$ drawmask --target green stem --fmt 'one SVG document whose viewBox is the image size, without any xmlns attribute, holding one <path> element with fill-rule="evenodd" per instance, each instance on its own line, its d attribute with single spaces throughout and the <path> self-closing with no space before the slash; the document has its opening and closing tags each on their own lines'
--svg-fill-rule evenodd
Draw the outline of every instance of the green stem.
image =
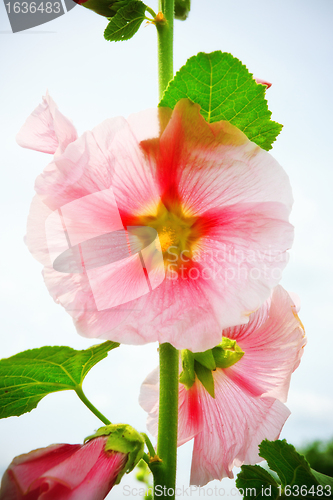
<svg viewBox="0 0 333 500">
<path fill-rule="evenodd" d="M 146 6 L 146 11 L 150 13 L 152 15 L 153 19 L 156 17 L 156 14 L 150 7 Z"/>
<path fill-rule="evenodd" d="M 159 98 L 161 99 L 166 88 L 169 82 L 173 77 L 173 31 L 174 9 L 174 0 L 159 0 L 159 11 L 163 13 L 165 21 L 156 23 L 158 35 L 158 66 L 159 88 Z"/>
<path fill-rule="evenodd" d="M 178 406 L 179 352 L 168 343 L 160 344 L 159 352 L 160 358 L 159 414 L 158 429 L 157 456 L 159 460 L 151 461 L 150 467 L 154 477 L 154 498 L 175 500 L 176 478 L 177 452 Z M 159 94 L 160 100 L 168 84 L 173 77 L 173 31 L 174 9 L 174 0 L 159 0 L 158 10 L 163 14 L 162 20 L 156 22 L 158 37 L 158 66 Z"/>
<path fill-rule="evenodd" d="M 112 423 L 91 403 L 85 395 L 82 389 L 82 387 L 76 387 L 76 392 L 81 401 L 105 424 L 108 425 Z"/>
<path fill-rule="evenodd" d="M 172 346 L 168 342 L 160 345 L 159 351 L 160 357 L 160 382 L 159 405 L 158 439 L 157 448 L 157 456 L 162 461 L 150 466 L 154 476 L 154 488 L 158 498 L 163 498 L 171 500 L 175 499 L 176 477 L 177 453 L 178 408 L 178 389 L 179 367 L 179 352 Z"/>
<path fill-rule="evenodd" d="M 144 439 L 149 452 L 150 457 L 152 457 L 156 456 L 156 453 L 154 448 L 149 438 L 146 433 L 141 433 Z"/>
</svg>

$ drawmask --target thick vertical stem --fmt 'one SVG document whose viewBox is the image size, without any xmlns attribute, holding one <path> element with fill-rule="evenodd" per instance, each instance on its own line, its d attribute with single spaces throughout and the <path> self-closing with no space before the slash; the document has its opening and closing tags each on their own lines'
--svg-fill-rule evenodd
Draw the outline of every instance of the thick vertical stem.
<svg viewBox="0 0 333 500">
<path fill-rule="evenodd" d="M 156 463 L 156 467 L 152 467 L 154 476 L 155 498 L 167 498 L 171 500 L 175 498 L 177 454 L 177 440 L 178 418 L 178 388 L 179 366 L 179 352 L 172 346 L 168 342 L 160 345 L 159 351 L 160 355 L 160 383 L 159 406 L 158 438 L 157 449 L 157 455 L 163 461 L 160 463 Z"/>
<path fill-rule="evenodd" d="M 161 462 L 150 463 L 154 478 L 154 487 L 155 493 L 154 498 L 173 500 L 175 498 L 176 478 L 177 452 L 178 406 L 179 353 L 175 348 L 168 343 L 160 344 L 159 351 L 160 355 L 160 380 L 158 433 L 157 454 Z M 173 77 L 173 31 L 174 9 L 174 0 L 159 0 L 159 10 L 163 15 L 163 21 L 156 23 L 158 35 L 158 61 L 159 95 L 161 99 L 169 82 Z"/>
<path fill-rule="evenodd" d="M 159 0 L 159 11 L 163 13 L 166 22 L 156 24 L 158 35 L 158 60 L 159 94 L 161 100 L 163 93 L 169 82 L 173 77 L 173 32 L 174 10 L 174 0 Z"/>
</svg>

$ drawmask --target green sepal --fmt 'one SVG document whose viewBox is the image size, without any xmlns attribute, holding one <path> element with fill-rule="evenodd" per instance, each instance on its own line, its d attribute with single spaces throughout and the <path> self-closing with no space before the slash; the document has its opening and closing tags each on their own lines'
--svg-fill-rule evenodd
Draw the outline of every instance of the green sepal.
<svg viewBox="0 0 333 500">
<path fill-rule="evenodd" d="M 213 398 L 215 398 L 214 383 L 213 374 L 212 376 L 212 371 L 204 366 L 202 364 L 195 360 L 194 363 L 194 369 L 197 376 L 200 381 L 204 387 L 211 396 Z"/>
<path fill-rule="evenodd" d="M 202 365 L 210 370 L 215 370 L 216 368 L 216 363 L 211 349 L 208 350 L 203 352 L 193 353 L 194 359 L 200 363 Z"/>
<path fill-rule="evenodd" d="M 233 365 L 239 361 L 243 357 L 244 353 L 235 340 L 230 339 L 226 337 L 222 337 L 222 341 L 219 345 L 212 349 L 212 352 L 216 363 L 216 367 L 221 368 L 227 368 Z"/>
<path fill-rule="evenodd" d="M 131 426 L 127 424 L 112 424 L 99 428 L 94 435 L 89 436 L 83 441 L 86 442 L 92 439 L 103 436 L 108 436 L 105 446 L 105 451 L 113 451 L 121 453 L 128 454 L 128 458 L 125 467 L 117 476 L 116 484 L 118 484 L 125 473 L 130 473 L 142 458 L 144 453 L 144 444 L 145 444 L 143 436 Z"/>
<path fill-rule="evenodd" d="M 186 20 L 190 11 L 191 5 L 191 0 L 175 0 L 174 11 L 174 15 L 175 19 L 182 20 L 182 21 Z"/>
<path fill-rule="evenodd" d="M 186 349 L 185 349 L 181 351 L 182 363 L 182 367 L 183 369 L 180 375 L 179 380 L 186 388 L 187 390 L 191 388 L 193 385 L 195 381 L 194 360 L 194 356 L 192 352 Z"/>
<path fill-rule="evenodd" d="M 104 32 L 104 38 L 109 41 L 123 41 L 128 40 L 133 37 L 140 27 L 145 18 L 145 14 L 147 7 L 143 2 L 135 0 L 133 1 L 127 2 L 123 5 L 121 7 L 111 19 Z"/>
</svg>

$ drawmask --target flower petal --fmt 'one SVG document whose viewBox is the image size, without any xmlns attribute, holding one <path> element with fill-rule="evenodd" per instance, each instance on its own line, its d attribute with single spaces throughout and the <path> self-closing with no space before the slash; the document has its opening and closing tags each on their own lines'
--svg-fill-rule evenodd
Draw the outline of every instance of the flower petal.
<svg viewBox="0 0 333 500">
<path fill-rule="evenodd" d="M 15 458 L 8 469 L 22 493 L 23 494 L 27 493 L 31 484 L 47 471 L 56 466 L 64 460 L 67 460 L 74 453 L 81 448 L 81 445 L 57 444 L 42 449 L 34 450 L 30 453 L 21 455 Z"/>
<path fill-rule="evenodd" d="M 241 360 L 227 370 L 228 376 L 243 389 L 254 395 L 262 395 L 276 398 L 283 402 L 286 402 L 292 372 L 296 369 L 300 361 L 306 341 L 302 325 L 296 313 L 294 304 L 288 293 L 279 285 L 274 289 L 271 299 L 260 309 L 251 315 L 248 326 L 224 330 L 223 335 L 236 340 L 238 344 L 245 353 Z"/>
<path fill-rule="evenodd" d="M 29 117 L 17 135 L 16 139 L 19 145 L 23 147 L 51 154 L 58 154 L 63 152 L 69 144 L 77 139 L 77 134 L 76 130 L 69 119 L 62 115 L 51 97 L 47 93 L 42 102 L 33 112 Z"/>
<path fill-rule="evenodd" d="M 261 460 L 258 454 L 258 446 L 264 438 L 273 440 L 277 438 L 285 421 L 290 413 L 284 405 L 272 398 L 255 398 L 242 391 L 222 370 L 218 369 L 214 372 L 215 392 L 215 400 L 211 397 L 201 384 L 197 382 L 201 407 L 203 412 L 203 430 L 195 438 L 194 443 L 190 483 L 202 486 L 214 479 L 220 480 L 224 477 L 233 477 L 232 470 L 235 465 L 239 466 L 245 462 L 252 464 Z"/>
</svg>

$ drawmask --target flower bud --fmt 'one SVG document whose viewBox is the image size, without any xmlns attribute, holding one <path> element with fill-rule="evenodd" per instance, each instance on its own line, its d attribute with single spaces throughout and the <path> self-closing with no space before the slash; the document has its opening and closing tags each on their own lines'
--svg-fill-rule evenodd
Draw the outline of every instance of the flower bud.
<svg viewBox="0 0 333 500">
<path fill-rule="evenodd" d="M 96 13 L 105 17 L 110 18 L 116 15 L 118 9 L 128 4 L 130 2 L 127 0 L 74 0 L 77 4 L 82 5 L 87 8 L 94 11 Z"/>
<path fill-rule="evenodd" d="M 91 440 L 86 444 L 54 444 L 47 447 L 35 450 L 15 458 L 5 472 L 2 480 L 0 492 L 0 500 L 7 500 L 11 499 L 22 500 L 29 497 L 29 500 L 66 498 L 66 500 L 81 498 L 85 500 L 101 500 L 105 498 L 111 489 L 122 475 L 128 461 L 128 454 L 112 450 L 106 446 L 108 439 L 103 436 Z"/>
<path fill-rule="evenodd" d="M 179 20 L 183 20 L 183 21 L 187 19 L 190 10 L 191 4 L 191 0 L 175 0 L 174 13 L 174 17 Z"/>
</svg>

